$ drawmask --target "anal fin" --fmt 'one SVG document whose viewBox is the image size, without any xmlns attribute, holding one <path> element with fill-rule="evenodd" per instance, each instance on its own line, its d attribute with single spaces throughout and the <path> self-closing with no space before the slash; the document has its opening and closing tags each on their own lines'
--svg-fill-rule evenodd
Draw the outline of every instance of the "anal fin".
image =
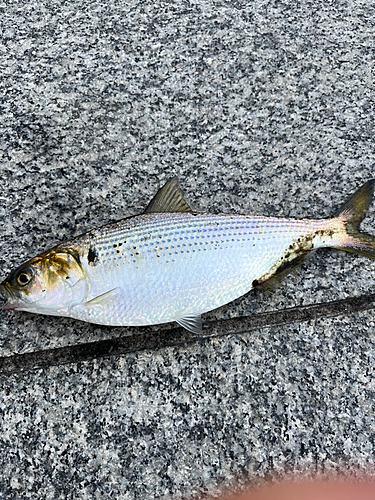
<svg viewBox="0 0 375 500">
<path fill-rule="evenodd" d="M 176 322 L 182 326 L 182 327 L 195 334 L 200 335 L 202 334 L 202 324 L 201 315 L 192 313 L 180 318 L 175 320 Z"/>
<path fill-rule="evenodd" d="M 291 261 L 286 263 L 279 268 L 277 270 L 273 276 L 255 286 L 258 286 L 269 292 L 273 292 L 278 287 L 285 276 L 286 276 L 302 264 L 306 259 L 307 261 L 308 254 L 304 254 L 297 257 Z"/>
</svg>

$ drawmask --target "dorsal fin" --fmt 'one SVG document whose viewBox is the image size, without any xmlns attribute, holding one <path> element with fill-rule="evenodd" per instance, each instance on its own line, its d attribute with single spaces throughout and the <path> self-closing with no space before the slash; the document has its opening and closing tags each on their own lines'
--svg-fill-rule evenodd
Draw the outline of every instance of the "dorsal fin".
<svg viewBox="0 0 375 500">
<path fill-rule="evenodd" d="M 147 207 L 144 213 L 169 212 L 169 213 L 178 212 L 192 212 L 191 208 L 188 205 L 184 199 L 181 190 L 179 186 L 177 177 L 173 177 L 160 189 L 151 201 Z"/>
</svg>

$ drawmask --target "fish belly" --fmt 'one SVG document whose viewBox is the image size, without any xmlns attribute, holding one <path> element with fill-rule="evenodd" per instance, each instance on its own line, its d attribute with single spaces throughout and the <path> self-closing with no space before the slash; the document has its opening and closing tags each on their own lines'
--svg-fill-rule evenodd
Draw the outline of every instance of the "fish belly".
<svg viewBox="0 0 375 500">
<path fill-rule="evenodd" d="M 251 289 L 254 281 L 267 274 L 283 256 L 292 243 L 312 230 L 312 221 L 283 220 L 263 217 L 204 214 L 164 214 L 144 214 L 101 229 L 91 233 L 90 248 L 98 256 L 95 265 L 86 264 L 86 271 L 90 284 L 86 305 L 82 303 L 72 309 L 71 316 L 94 323 L 112 325 L 147 325 L 168 322 L 194 314 L 201 314 L 223 305 L 243 295 Z"/>
</svg>

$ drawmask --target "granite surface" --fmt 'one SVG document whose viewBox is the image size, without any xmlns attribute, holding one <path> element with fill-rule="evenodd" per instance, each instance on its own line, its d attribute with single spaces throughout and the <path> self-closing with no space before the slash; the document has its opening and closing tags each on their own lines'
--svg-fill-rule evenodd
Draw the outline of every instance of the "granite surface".
<svg viewBox="0 0 375 500">
<path fill-rule="evenodd" d="M 177 174 L 188 201 L 196 210 L 296 217 L 322 217 L 331 215 L 359 185 L 374 176 L 374 65 L 375 5 L 366 1 L 172 1 L 6 1 L 0 4 L 0 180 L 0 268 L 2 277 L 25 259 L 61 241 L 103 224 L 142 211 L 163 182 Z M 374 354 L 375 331 L 372 310 L 258 328 L 171 346 L 164 345 L 115 356 L 10 373 L 0 373 L 0 498 L 62 498 L 186 499 L 288 474 L 374 474 L 375 451 Z M 375 263 L 354 255 L 323 251 L 312 256 L 271 295 L 259 290 L 202 317 L 205 323 L 300 306 L 375 293 Z M 165 326 L 145 329 L 100 327 L 71 320 L 0 311 L 0 357 L 24 354 L 169 329 Z M 374 205 L 362 226 L 368 231 L 375 227 Z"/>
</svg>

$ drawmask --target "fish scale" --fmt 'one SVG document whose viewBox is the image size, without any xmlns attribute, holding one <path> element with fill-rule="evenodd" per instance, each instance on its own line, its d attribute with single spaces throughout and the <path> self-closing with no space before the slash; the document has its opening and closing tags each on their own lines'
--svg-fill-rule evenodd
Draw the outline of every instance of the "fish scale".
<svg viewBox="0 0 375 500">
<path fill-rule="evenodd" d="M 333 217 L 326 219 L 283 219 L 249 215 L 194 213 L 184 200 L 176 178 L 169 181 L 153 198 L 143 214 L 101 227 L 55 247 L 32 259 L 13 271 L 0 286 L 0 290 L 9 298 L 4 308 L 70 317 L 94 323 L 116 326 L 147 325 L 175 321 L 194 333 L 201 332 L 201 314 L 223 305 L 241 296 L 256 286 L 272 287 L 293 268 L 300 264 L 305 255 L 322 247 L 330 247 L 375 258 L 375 238 L 358 230 L 371 200 L 374 188 L 374 180 L 364 184 Z"/>
<path fill-rule="evenodd" d="M 111 289 L 121 288 L 121 292 L 104 307 L 100 304 L 90 308 L 79 307 L 74 311 L 80 319 L 105 324 L 121 324 L 126 316 L 128 324 L 137 325 L 162 323 L 171 318 L 178 319 L 187 314 L 199 314 L 218 307 L 242 295 L 252 288 L 253 281 L 266 273 L 274 262 L 283 255 L 293 239 L 311 233 L 314 229 L 328 225 L 327 221 L 273 219 L 264 217 L 205 214 L 194 215 L 183 213 L 157 213 L 137 216 L 95 232 L 85 243 L 87 252 L 94 246 L 99 258 L 93 267 L 88 264 L 83 266 L 90 277 L 89 301 Z M 76 244 L 68 241 L 69 246 Z"/>
</svg>

